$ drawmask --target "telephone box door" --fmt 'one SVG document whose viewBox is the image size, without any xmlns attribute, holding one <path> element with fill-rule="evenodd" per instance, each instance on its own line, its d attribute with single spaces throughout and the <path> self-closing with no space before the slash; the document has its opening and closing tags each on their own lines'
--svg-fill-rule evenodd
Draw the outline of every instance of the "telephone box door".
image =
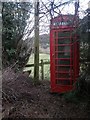
<svg viewBox="0 0 90 120">
<path fill-rule="evenodd" d="M 67 31 L 63 30 L 64 31 L 59 30 L 55 29 L 57 30 L 51 30 L 50 35 L 50 57 L 51 63 L 50 67 L 51 73 L 51 92 L 62 92 L 60 93 L 70 91 L 73 87 L 73 85 L 76 79 L 75 78 L 75 58 L 74 53 L 75 55 L 74 51 L 75 53 L 74 44 L 74 38 L 72 38 L 72 34 L 71 36 L 72 30 L 65 30 Z"/>
</svg>

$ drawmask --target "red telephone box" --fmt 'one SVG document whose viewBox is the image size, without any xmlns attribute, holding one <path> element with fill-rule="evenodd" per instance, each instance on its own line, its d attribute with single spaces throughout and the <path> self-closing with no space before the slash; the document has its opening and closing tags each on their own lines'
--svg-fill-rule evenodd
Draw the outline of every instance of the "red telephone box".
<svg viewBox="0 0 90 120">
<path fill-rule="evenodd" d="M 75 30 L 75 26 L 74 17 L 73 15 L 61 15 L 61 16 L 51 19 L 50 32 L 50 70 L 51 76 L 50 74 L 51 84 L 51 92 L 57 92 L 61 93 L 66 92 L 72 90 L 74 86 L 73 85 L 77 79 L 79 75 L 79 45 L 78 38 L 74 31 Z"/>
</svg>

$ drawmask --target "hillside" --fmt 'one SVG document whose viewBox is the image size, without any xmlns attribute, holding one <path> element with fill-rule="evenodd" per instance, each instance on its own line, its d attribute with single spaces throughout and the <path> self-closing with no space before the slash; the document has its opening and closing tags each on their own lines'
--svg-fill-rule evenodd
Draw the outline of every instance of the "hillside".
<svg viewBox="0 0 90 120">
<path fill-rule="evenodd" d="M 47 49 L 45 48 L 49 47 L 49 34 L 42 34 L 44 35 L 40 35 L 40 41 L 41 47 Z"/>
<path fill-rule="evenodd" d="M 49 38 L 49 34 L 43 34 L 39 36 L 40 39 L 39 44 L 40 42 L 40 47 L 39 45 L 40 49 L 39 47 L 41 53 L 49 53 L 50 52 L 49 48 L 50 50 L 49 46 L 50 48 Z M 34 47 L 34 37 L 26 39 L 25 43 L 26 41 L 26 45 L 27 43 L 29 48 L 31 46 Z"/>
</svg>

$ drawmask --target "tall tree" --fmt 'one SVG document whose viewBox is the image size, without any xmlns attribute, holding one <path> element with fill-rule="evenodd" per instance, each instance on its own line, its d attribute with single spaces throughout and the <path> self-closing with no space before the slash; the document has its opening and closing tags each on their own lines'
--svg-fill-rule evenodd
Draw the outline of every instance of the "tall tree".
<svg viewBox="0 0 90 120">
<path fill-rule="evenodd" d="M 27 25 L 27 21 L 30 17 L 30 12 L 27 12 L 31 10 L 32 6 L 30 2 L 3 2 L 2 5 L 2 21 L 3 25 L 2 32 L 2 37 L 3 51 L 4 55 L 3 53 L 3 58 L 6 58 L 2 60 L 5 62 L 4 60 L 9 61 L 10 63 L 14 61 L 15 63 L 15 59 L 19 59 L 21 52 L 23 52 L 21 48 L 22 48 L 22 44 L 24 43 L 25 44 L 22 39 L 24 34 L 26 25 Z M 23 49 L 26 49 L 26 47 L 23 47 Z"/>
</svg>

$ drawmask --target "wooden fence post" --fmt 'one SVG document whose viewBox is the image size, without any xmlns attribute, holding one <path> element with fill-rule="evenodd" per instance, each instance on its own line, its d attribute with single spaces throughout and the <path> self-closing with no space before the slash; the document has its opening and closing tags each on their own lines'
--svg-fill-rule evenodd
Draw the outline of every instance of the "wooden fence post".
<svg viewBox="0 0 90 120">
<path fill-rule="evenodd" d="M 44 64 L 42 58 L 41 61 L 41 79 L 44 80 Z"/>
</svg>

